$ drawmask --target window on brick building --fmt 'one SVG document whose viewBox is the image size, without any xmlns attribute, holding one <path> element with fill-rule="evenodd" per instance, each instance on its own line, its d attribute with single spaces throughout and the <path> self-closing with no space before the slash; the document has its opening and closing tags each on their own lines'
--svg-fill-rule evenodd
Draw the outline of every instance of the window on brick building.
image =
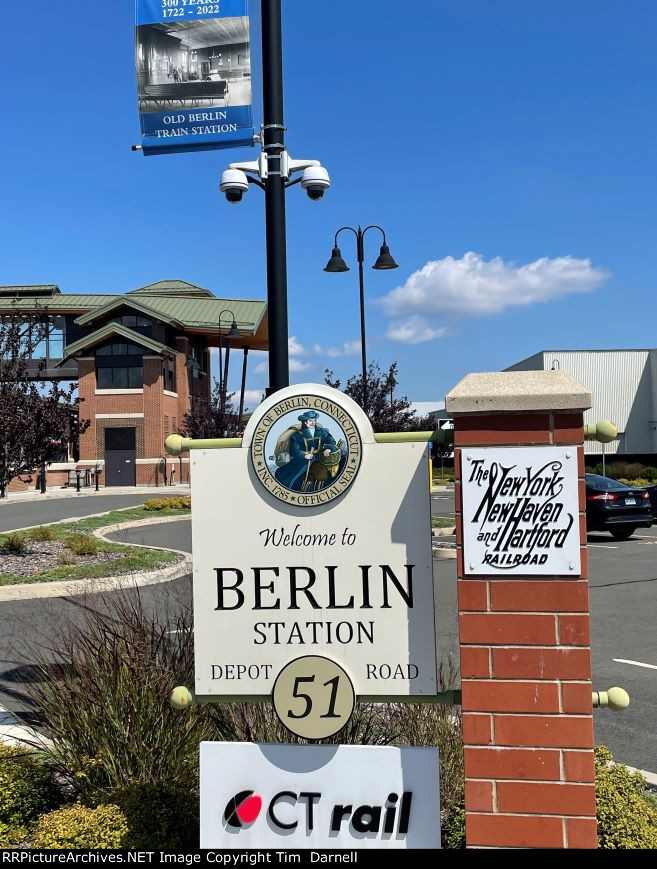
<svg viewBox="0 0 657 869">
<path fill-rule="evenodd" d="M 96 353 L 96 357 L 101 356 L 139 356 L 143 355 L 143 348 L 135 344 L 128 342 L 113 342 L 97 348 Z"/>
<path fill-rule="evenodd" d="M 164 389 L 171 392 L 176 392 L 176 383 L 175 360 L 169 359 L 165 359 L 163 362 L 163 367 Z"/>
<path fill-rule="evenodd" d="M 112 318 L 110 322 L 117 323 L 140 332 L 141 334 L 150 335 L 152 331 L 152 326 L 153 324 L 151 318 L 133 314 L 123 314 Z"/>
<path fill-rule="evenodd" d="M 97 369 L 97 389 L 103 389 L 130 388 L 143 388 L 143 365 L 132 367 L 102 367 Z"/>
<path fill-rule="evenodd" d="M 115 341 L 96 348 L 96 363 L 97 389 L 106 389 L 143 388 L 143 348 L 135 344 L 128 342 Z"/>
<path fill-rule="evenodd" d="M 192 377 L 196 379 L 200 378 L 202 373 L 206 371 L 206 355 L 205 353 L 206 343 L 201 339 L 195 337 L 190 340 L 189 355 L 196 365 L 191 367 Z"/>
</svg>

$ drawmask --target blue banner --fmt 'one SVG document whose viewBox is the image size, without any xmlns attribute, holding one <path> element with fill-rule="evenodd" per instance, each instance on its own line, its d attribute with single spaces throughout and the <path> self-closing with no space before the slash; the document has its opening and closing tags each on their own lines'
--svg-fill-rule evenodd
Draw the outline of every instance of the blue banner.
<svg viewBox="0 0 657 869">
<path fill-rule="evenodd" d="M 253 145 L 252 96 L 248 0 L 136 0 L 136 60 L 139 109 L 144 154 L 166 153 Z"/>
</svg>

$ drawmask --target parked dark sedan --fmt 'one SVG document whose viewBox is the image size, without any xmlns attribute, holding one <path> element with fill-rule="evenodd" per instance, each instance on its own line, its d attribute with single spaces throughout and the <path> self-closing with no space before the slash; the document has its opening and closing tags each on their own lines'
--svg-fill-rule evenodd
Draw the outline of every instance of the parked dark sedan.
<svg viewBox="0 0 657 869">
<path fill-rule="evenodd" d="M 657 485 L 653 485 L 651 486 L 646 486 L 645 488 L 648 493 L 652 511 L 653 519 L 654 523 L 657 519 Z"/>
<path fill-rule="evenodd" d="M 586 474 L 586 510 L 588 531 L 609 531 L 616 539 L 623 540 L 627 539 L 640 527 L 646 528 L 652 525 L 652 510 L 648 491 L 644 488 L 631 487 L 610 478 L 592 474 Z"/>
</svg>

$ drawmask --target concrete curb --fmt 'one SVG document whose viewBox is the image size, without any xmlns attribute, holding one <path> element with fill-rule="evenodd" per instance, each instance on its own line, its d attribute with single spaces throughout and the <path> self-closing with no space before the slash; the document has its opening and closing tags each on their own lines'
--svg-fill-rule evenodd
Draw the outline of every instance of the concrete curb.
<svg viewBox="0 0 657 869">
<path fill-rule="evenodd" d="M 433 558 L 438 559 L 443 559 L 448 560 L 457 558 L 457 552 L 456 547 L 452 548 L 448 548 L 443 546 L 433 546 Z"/>
<path fill-rule="evenodd" d="M 639 772 L 643 776 L 649 786 L 653 787 L 657 787 L 657 774 L 644 770 L 625 765 L 630 772 Z"/>
<path fill-rule="evenodd" d="M 0 603 L 18 600 L 73 596 L 140 587 L 173 581 L 192 572 L 192 559 L 190 554 L 176 549 L 159 546 L 150 546 L 119 541 L 107 541 L 121 545 L 172 552 L 186 556 L 182 560 L 163 568 L 148 572 L 140 572 L 102 578 L 36 583 L 27 583 L 0 587 Z M 93 532 L 95 536 L 104 539 L 105 534 L 129 528 L 184 520 L 188 518 L 184 516 L 158 517 L 106 526 Z"/>
<path fill-rule="evenodd" d="M 53 745 L 52 741 L 32 728 L 20 724 L 13 714 L 0 705 L 0 744 L 23 747 L 33 747 L 47 749 Z"/>
</svg>

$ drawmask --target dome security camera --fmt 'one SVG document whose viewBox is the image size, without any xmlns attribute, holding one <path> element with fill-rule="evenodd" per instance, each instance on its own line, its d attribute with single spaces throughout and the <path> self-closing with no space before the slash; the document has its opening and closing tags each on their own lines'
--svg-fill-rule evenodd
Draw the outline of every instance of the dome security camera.
<svg viewBox="0 0 657 869">
<path fill-rule="evenodd" d="M 225 194 L 228 202 L 232 204 L 237 204 L 242 200 L 244 193 L 248 191 L 248 180 L 246 175 L 242 170 L 236 169 L 227 169 L 222 173 L 220 185 L 220 191 Z"/>
<path fill-rule="evenodd" d="M 330 179 L 327 170 L 321 166 L 312 166 L 304 170 L 301 181 L 301 186 L 306 191 L 309 198 L 314 201 L 318 201 L 323 197 L 324 193 L 330 186 Z"/>
</svg>

